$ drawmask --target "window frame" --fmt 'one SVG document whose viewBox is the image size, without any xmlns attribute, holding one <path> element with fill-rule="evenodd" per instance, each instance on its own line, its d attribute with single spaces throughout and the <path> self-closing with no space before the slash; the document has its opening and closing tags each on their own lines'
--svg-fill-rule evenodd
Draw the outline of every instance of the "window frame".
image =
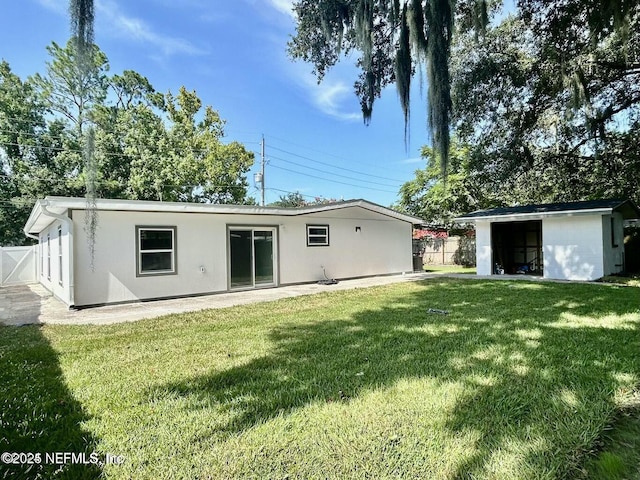
<svg viewBox="0 0 640 480">
<path fill-rule="evenodd" d="M 63 226 L 59 225 L 57 230 L 58 234 L 58 275 L 59 277 L 58 282 L 60 286 L 63 286 L 63 262 L 62 227 Z"/>
<path fill-rule="evenodd" d="M 51 234 L 49 232 L 47 235 L 47 280 L 51 282 L 51 241 L 50 243 L 51 238 Z"/>
<path fill-rule="evenodd" d="M 306 224 L 306 237 L 307 247 L 323 247 L 330 246 L 330 232 L 328 224 Z M 325 229 L 325 235 L 315 234 L 311 234 L 310 230 L 315 228 L 320 229 Z M 326 238 L 326 241 L 322 243 L 314 243 L 310 242 L 310 238 Z"/>
<path fill-rule="evenodd" d="M 45 274 L 44 269 L 45 263 L 44 258 L 45 239 L 44 235 L 41 235 L 40 238 L 39 243 L 40 265 L 40 277 L 44 277 Z"/>
<path fill-rule="evenodd" d="M 177 275 L 178 271 L 177 264 L 177 226 L 153 226 L 141 225 L 135 227 L 136 231 L 136 277 L 162 276 L 169 275 Z M 141 233 L 145 231 L 170 231 L 172 234 L 172 249 L 159 249 L 141 250 Z M 171 253 L 172 267 L 170 270 L 160 270 L 142 271 L 142 253 Z"/>
</svg>

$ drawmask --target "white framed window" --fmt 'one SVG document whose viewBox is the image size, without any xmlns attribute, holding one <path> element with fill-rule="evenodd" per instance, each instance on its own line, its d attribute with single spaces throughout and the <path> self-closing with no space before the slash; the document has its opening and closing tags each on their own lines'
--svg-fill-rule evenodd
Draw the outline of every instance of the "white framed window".
<svg viewBox="0 0 640 480">
<path fill-rule="evenodd" d="M 58 281 L 60 286 L 64 285 L 63 284 L 63 256 L 62 251 L 63 253 L 62 242 L 62 227 L 58 225 Z"/>
<path fill-rule="evenodd" d="M 47 279 L 51 281 L 51 244 L 50 239 L 51 241 L 51 235 L 47 233 Z"/>
<path fill-rule="evenodd" d="M 40 276 L 44 276 L 45 272 L 44 253 L 45 244 L 44 246 L 44 236 L 40 236 L 39 244 L 40 264 Z"/>
<path fill-rule="evenodd" d="M 307 246 L 329 246 L 329 225 L 306 225 L 307 237 Z"/>
<path fill-rule="evenodd" d="M 137 276 L 164 275 L 177 274 L 176 251 L 176 226 L 136 226 L 136 252 Z"/>
</svg>

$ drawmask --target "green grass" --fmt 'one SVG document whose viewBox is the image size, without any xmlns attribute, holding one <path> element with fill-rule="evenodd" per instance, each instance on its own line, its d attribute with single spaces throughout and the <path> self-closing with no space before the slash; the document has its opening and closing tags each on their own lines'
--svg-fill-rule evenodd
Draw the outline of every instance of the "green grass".
<svg viewBox="0 0 640 480">
<path fill-rule="evenodd" d="M 630 275 L 624 275 L 626 276 L 618 275 L 612 275 L 603 277 L 601 281 L 605 283 L 610 283 L 623 285 L 635 287 L 640 287 L 640 274 L 632 274 Z"/>
<path fill-rule="evenodd" d="M 602 448 L 598 455 L 589 459 L 586 464 L 586 469 L 589 474 L 589 478 L 607 480 L 640 480 L 640 392 L 636 392 L 635 396 L 628 399 L 619 410 L 614 422 L 605 429 L 601 438 L 602 442 Z"/>
<path fill-rule="evenodd" d="M 476 274 L 476 267 L 467 267 L 459 265 L 435 265 L 427 264 L 423 267 L 426 273 L 436 273 L 440 274 L 453 273 L 472 274 Z"/>
<path fill-rule="evenodd" d="M 125 456 L 123 465 L 105 465 L 100 471 L 105 478 L 368 478 L 523 479 L 578 478 L 603 469 L 618 471 L 624 461 L 609 457 L 596 466 L 607 430 L 634 397 L 640 380 L 639 297 L 636 289 L 613 286 L 439 278 L 419 283 L 406 283 L 287 299 L 271 303 L 177 315 L 126 324 L 98 327 L 0 327 L 0 451 L 95 451 Z M 30 472 L 0 464 L 0 477 L 82 478 L 76 472 L 34 467 Z M 428 313 L 429 308 L 449 311 L 448 315 Z M 99 473 L 89 469 L 87 479 Z"/>
</svg>

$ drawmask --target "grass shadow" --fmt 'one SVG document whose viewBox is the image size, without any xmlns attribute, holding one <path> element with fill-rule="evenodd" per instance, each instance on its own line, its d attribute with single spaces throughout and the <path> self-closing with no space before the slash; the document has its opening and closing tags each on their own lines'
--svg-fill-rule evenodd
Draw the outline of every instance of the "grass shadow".
<svg viewBox="0 0 640 480">
<path fill-rule="evenodd" d="M 153 400 L 167 396 L 186 396 L 200 401 L 203 407 L 215 404 L 230 418 L 211 434 L 225 439 L 276 417 L 316 403 L 347 402 L 375 389 L 391 387 L 402 379 L 431 379 L 441 383 L 455 382 L 464 386 L 466 394 L 457 401 L 444 426 L 451 435 L 473 431 L 477 438 L 473 454 L 456 466 L 453 478 L 476 478 L 490 475 L 497 462 L 496 452 L 508 453 L 522 470 L 520 478 L 534 478 L 541 473 L 548 478 L 576 475 L 591 446 L 616 408 L 614 394 L 632 378 L 640 378 L 637 299 L 627 294 L 612 302 L 605 286 L 595 296 L 593 287 L 569 284 L 550 287 L 542 283 L 441 280 L 422 282 L 423 289 L 395 296 L 379 308 L 356 309 L 345 317 L 326 316 L 319 310 L 317 321 L 280 326 L 269 332 L 273 347 L 269 354 L 229 369 L 155 387 L 147 393 Z M 350 294 L 362 303 L 375 289 Z M 431 309 L 449 314 L 428 313 Z M 561 453 L 559 461 L 549 460 Z M 344 296 L 345 310 L 350 300 Z"/>
<path fill-rule="evenodd" d="M 101 466 L 91 462 L 90 454 L 95 451 L 96 439 L 80 426 L 87 418 L 82 408 L 69 391 L 59 364 L 57 352 L 52 348 L 38 325 L 19 327 L 0 326 L 0 428 L 0 453 L 6 452 L 40 454 L 39 461 L 32 454 L 25 463 L 13 464 L 0 461 L 0 478 L 23 479 L 45 478 L 66 479 L 85 479 L 100 478 Z M 57 459 L 45 456 L 57 452 L 85 453 L 84 458 L 70 459 Z"/>
</svg>

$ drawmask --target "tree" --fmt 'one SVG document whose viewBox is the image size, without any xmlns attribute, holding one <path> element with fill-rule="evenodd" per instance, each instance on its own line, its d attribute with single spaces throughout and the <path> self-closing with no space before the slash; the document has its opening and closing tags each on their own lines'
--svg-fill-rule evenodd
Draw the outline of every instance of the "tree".
<svg viewBox="0 0 640 480">
<path fill-rule="evenodd" d="M 307 204 L 305 200 L 303 195 L 299 192 L 291 192 L 284 195 L 280 195 L 279 200 L 271 203 L 269 206 L 287 208 L 293 208 L 305 206 Z"/>
<path fill-rule="evenodd" d="M 287 208 L 296 208 L 309 206 L 324 205 L 339 202 L 340 200 L 333 198 L 327 198 L 320 196 L 313 197 L 313 200 L 305 200 L 304 196 L 299 192 L 290 192 L 286 195 L 281 195 L 278 201 L 272 202 L 268 206 Z"/>
<path fill-rule="evenodd" d="M 456 3 L 448 0 L 353 0 L 298 0 L 294 6 L 297 18 L 297 32 L 288 46 L 291 57 L 312 63 L 319 82 L 327 71 L 352 50 L 361 53 L 356 64 L 362 71 L 355 85 L 355 90 L 360 100 L 365 123 L 371 119 L 374 102 L 385 86 L 395 83 L 405 118 L 405 130 L 410 114 L 410 87 L 416 68 L 426 71 L 428 93 L 427 98 L 428 121 L 434 146 L 438 152 L 444 172 L 448 161 L 449 143 L 450 91 L 449 60 L 456 10 Z M 486 0 L 464 0 L 457 3 L 460 24 L 482 28 L 486 22 L 488 6 Z"/>
<path fill-rule="evenodd" d="M 393 207 L 398 210 L 421 218 L 434 225 L 450 227 L 453 223 L 453 218 L 477 209 L 498 206 L 501 200 L 487 196 L 482 185 L 477 183 L 470 173 L 470 147 L 454 140 L 451 145 L 450 157 L 446 182 L 442 177 L 437 153 L 429 146 L 423 146 L 421 153 L 427 164 L 425 168 L 416 170 L 414 179 L 403 184 L 399 192 L 399 203 Z"/>
<path fill-rule="evenodd" d="M 528 0 L 519 3 L 520 11 L 487 30 L 481 40 L 469 35 L 459 35 L 452 54 L 454 122 L 458 136 L 473 146 L 472 172 L 485 188 L 508 203 L 562 201 L 604 197 L 626 197 L 640 200 L 638 186 L 640 170 L 636 145 L 640 136 L 640 34 L 640 8 L 636 2 L 629 2 L 612 11 L 608 4 L 601 8 L 600 2 L 571 0 L 551 7 L 543 2 Z"/>
<path fill-rule="evenodd" d="M 49 193 L 58 194 L 70 192 L 77 194 L 72 176 L 66 174 L 71 170 L 78 166 L 60 151 L 72 141 L 61 121 L 46 121 L 47 106 L 40 98 L 36 86 L 29 80 L 23 81 L 11 71 L 9 64 L 3 60 L 0 64 L 0 220 L 2 227 L 0 234 L 0 245 L 14 245 L 24 243 L 25 239 L 22 229 L 36 198 Z"/>
<path fill-rule="evenodd" d="M 189 92 L 182 86 L 176 98 L 169 93 L 165 97 L 168 119 L 171 124 L 168 130 L 164 149 L 166 153 L 160 170 L 167 180 L 171 178 L 166 185 L 169 194 L 173 200 L 214 203 L 241 203 L 246 196 L 248 185 L 245 175 L 253 163 L 254 155 L 236 141 L 226 145 L 220 141 L 224 134 L 224 122 L 212 107 L 205 106 L 201 121 L 195 121 L 202 108 L 202 103 L 195 92 Z"/>
<path fill-rule="evenodd" d="M 354 87 L 360 99 L 365 122 L 370 118 L 374 101 L 385 86 L 395 82 L 405 116 L 405 124 L 409 117 L 409 96 L 411 80 L 417 68 L 426 71 L 428 93 L 427 98 L 428 117 L 433 145 L 439 155 L 442 171 L 446 172 L 448 157 L 450 116 L 456 109 L 451 100 L 450 79 L 457 76 L 449 74 L 451 42 L 459 34 L 476 42 L 469 45 L 468 52 L 481 57 L 486 47 L 482 42 L 489 18 L 499 9 L 501 2 L 481 0 L 368 0 L 298 0 L 294 6 L 297 17 L 297 32 L 288 46 L 291 57 L 312 63 L 319 82 L 326 71 L 353 51 L 361 53 L 356 63 L 362 71 Z M 584 69 L 579 69 L 583 56 L 573 56 L 574 50 L 590 43 L 597 44 L 618 35 L 623 53 L 628 45 L 627 39 L 633 30 L 628 21 L 637 8 L 638 0 L 569 0 L 560 4 L 538 0 L 520 0 L 517 5 L 525 22 L 532 25 L 532 35 L 542 34 L 549 41 L 546 60 L 558 67 L 556 79 L 569 79 L 578 93 L 584 91 L 584 83 L 581 79 Z M 595 62 L 601 67 L 616 70 L 622 64 L 617 60 L 610 62 L 604 56 Z M 592 120 L 606 120 L 615 110 L 604 110 Z M 589 97 L 583 96 L 580 103 L 588 105 Z M 500 96 L 500 89 L 494 92 Z"/>
<path fill-rule="evenodd" d="M 54 41 L 46 48 L 52 59 L 47 65 L 47 74 L 43 77 L 38 74 L 34 75 L 33 82 L 40 88 L 42 96 L 53 111 L 62 115 L 71 122 L 80 137 L 84 134 L 86 123 L 91 120 L 91 113 L 94 108 L 104 102 L 109 84 L 107 75 L 109 64 L 106 55 L 94 44 L 83 61 L 84 65 L 80 69 L 76 44 L 72 38 L 63 49 Z"/>
<path fill-rule="evenodd" d="M 1 221 L 0 244 L 22 244 L 25 240 L 22 228 L 36 199 L 49 195 L 82 196 L 89 182 L 95 186 L 94 197 L 227 203 L 250 203 L 254 200 L 246 197 L 248 186 L 246 175 L 255 157 L 238 142 L 223 143 L 225 122 L 212 107 L 203 105 L 195 93 L 182 88 L 176 96 L 158 93 L 145 77 L 134 71 L 127 71 L 109 78 L 106 74 L 107 58 L 97 47 L 93 48 L 96 71 L 90 75 L 94 82 L 86 81 L 83 95 L 73 73 L 73 62 L 69 61 L 74 44 L 70 43 L 63 49 L 54 45 L 49 51 L 53 55 L 47 76 L 37 75 L 24 81 L 12 73 L 7 62 L 0 63 L 0 214 Z M 82 119 L 91 119 L 92 135 L 80 134 Z M 85 151 L 90 139 L 92 169 L 87 168 Z M 89 217 L 88 230 L 96 226 Z"/>
</svg>

